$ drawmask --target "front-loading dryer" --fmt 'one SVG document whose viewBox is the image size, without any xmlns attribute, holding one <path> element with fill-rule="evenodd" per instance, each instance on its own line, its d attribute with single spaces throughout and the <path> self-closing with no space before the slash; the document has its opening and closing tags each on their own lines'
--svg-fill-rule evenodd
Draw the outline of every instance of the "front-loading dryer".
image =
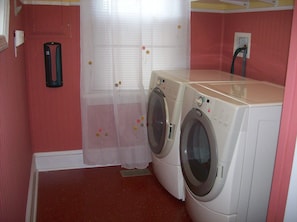
<svg viewBox="0 0 297 222">
<path fill-rule="evenodd" d="M 182 171 L 185 180 L 186 196 L 185 200 L 188 213 L 194 222 L 221 222 L 266 221 L 266 216 L 270 192 L 278 136 L 283 96 L 283 87 L 263 82 L 245 82 L 229 83 L 212 83 L 190 84 L 185 88 L 182 116 L 182 122 L 180 142 L 180 150 Z"/>
<path fill-rule="evenodd" d="M 222 82 L 253 81 L 253 80 L 221 71 L 215 70 L 163 70 L 161 71 L 153 71 L 151 76 L 149 97 L 147 113 L 147 127 L 149 143 L 152 153 L 152 164 L 154 173 L 162 186 L 172 195 L 178 199 L 183 200 L 185 196 L 184 182 L 181 169 L 179 152 L 180 124 L 182 106 L 184 95 L 184 89 L 186 84 L 193 82 Z"/>
<path fill-rule="evenodd" d="M 155 175 L 162 186 L 172 195 L 178 199 L 184 200 L 184 187 L 181 169 L 178 149 L 179 145 L 179 133 L 176 132 L 180 123 L 180 108 L 181 110 L 184 88 L 184 84 L 180 82 L 175 81 L 168 77 L 157 76 L 154 83 L 149 97 L 147 113 L 147 127 L 148 139 L 152 154 L 152 164 Z M 155 78 L 153 74 L 151 78 Z"/>
</svg>

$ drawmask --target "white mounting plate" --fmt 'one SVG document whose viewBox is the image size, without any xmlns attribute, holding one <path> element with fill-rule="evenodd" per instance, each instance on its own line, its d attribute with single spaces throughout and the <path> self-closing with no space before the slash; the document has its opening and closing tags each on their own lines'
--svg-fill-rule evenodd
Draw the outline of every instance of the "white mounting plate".
<svg viewBox="0 0 297 222">
<path fill-rule="evenodd" d="M 234 36 L 234 40 L 233 53 L 235 52 L 237 48 L 242 47 L 245 45 L 247 46 L 247 54 L 246 58 L 250 58 L 251 44 L 251 33 L 235 32 Z M 243 57 L 243 53 L 239 53 L 238 55 L 239 57 Z"/>
</svg>

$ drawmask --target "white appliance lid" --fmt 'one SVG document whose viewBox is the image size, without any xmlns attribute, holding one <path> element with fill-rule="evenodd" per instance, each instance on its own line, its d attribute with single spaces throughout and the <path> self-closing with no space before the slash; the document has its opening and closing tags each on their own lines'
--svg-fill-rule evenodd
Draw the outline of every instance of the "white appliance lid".
<svg viewBox="0 0 297 222">
<path fill-rule="evenodd" d="M 156 72 L 159 76 L 163 76 L 167 78 L 171 76 L 173 78 L 177 81 L 184 82 L 196 82 L 217 81 L 256 81 L 254 80 L 237 75 L 218 70 L 161 70 L 152 72 Z"/>
<path fill-rule="evenodd" d="M 223 82 L 219 83 L 215 82 L 205 83 L 198 83 L 201 85 L 208 88 L 216 91 L 223 94 L 239 100 L 248 104 L 260 104 L 279 103 L 283 103 L 284 91 L 284 87 L 279 85 L 274 84 L 267 82 L 257 81 L 252 82 Z"/>
</svg>

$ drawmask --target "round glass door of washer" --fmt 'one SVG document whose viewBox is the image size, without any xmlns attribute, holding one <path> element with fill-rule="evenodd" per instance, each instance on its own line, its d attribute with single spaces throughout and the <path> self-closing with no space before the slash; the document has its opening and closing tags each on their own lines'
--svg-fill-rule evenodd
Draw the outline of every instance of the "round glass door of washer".
<svg viewBox="0 0 297 222">
<path fill-rule="evenodd" d="M 184 178 L 189 188 L 195 195 L 199 196 L 203 196 L 209 193 L 212 188 L 216 178 L 217 168 L 217 149 L 214 131 L 209 119 L 201 110 L 193 108 L 193 109 L 189 111 L 184 119 L 181 129 L 180 148 L 180 153 L 182 170 Z"/>
<path fill-rule="evenodd" d="M 149 97 L 148 105 L 147 118 L 147 127 L 148 139 L 150 147 L 153 153 L 157 154 L 161 153 L 165 145 L 166 141 L 166 137 L 168 129 L 167 125 L 168 119 L 168 110 L 166 101 L 164 93 L 158 88 L 156 87 L 151 93 Z"/>
</svg>

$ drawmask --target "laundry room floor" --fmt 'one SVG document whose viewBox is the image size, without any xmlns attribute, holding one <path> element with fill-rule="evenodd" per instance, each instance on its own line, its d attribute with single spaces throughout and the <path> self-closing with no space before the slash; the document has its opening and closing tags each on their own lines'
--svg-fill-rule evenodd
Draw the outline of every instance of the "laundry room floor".
<svg viewBox="0 0 297 222">
<path fill-rule="evenodd" d="M 82 169 L 67 170 L 43 172 L 39 172 L 38 193 L 36 222 L 95 222 L 99 221 L 110 222 L 116 221 L 143 222 L 190 222 L 191 220 L 188 215 L 185 208 L 184 202 L 178 200 L 171 196 L 159 183 L 153 174 L 152 166 L 148 167 L 152 175 L 122 177 L 120 171 L 124 170 L 120 166 L 106 167 Z"/>
</svg>

